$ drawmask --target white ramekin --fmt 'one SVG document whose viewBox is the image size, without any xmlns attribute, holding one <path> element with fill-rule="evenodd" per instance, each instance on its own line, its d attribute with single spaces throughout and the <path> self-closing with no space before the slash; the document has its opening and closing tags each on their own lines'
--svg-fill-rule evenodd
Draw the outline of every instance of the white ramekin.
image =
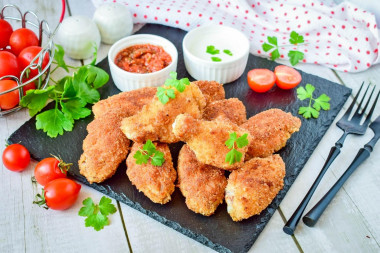
<svg viewBox="0 0 380 253">
<path fill-rule="evenodd" d="M 249 54 L 249 42 L 245 35 L 236 29 L 230 27 L 219 25 L 205 25 L 190 31 L 183 39 L 183 50 L 185 65 L 187 70 L 191 76 L 197 80 L 214 80 L 220 83 L 228 83 L 234 81 L 240 77 L 244 71 L 246 66 Z M 209 55 L 210 59 L 203 59 L 199 56 L 199 52 L 205 53 L 207 45 L 220 44 L 229 45 L 228 49 L 233 52 L 233 56 L 224 59 L 220 62 L 215 62 L 211 60 L 211 56 L 219 56 L 217 55 Z M 220 48 L 221 51 L 226 48 Z"/>
<path fill-rule="evenodd" d="M 116 86 L 122 91 L 128 91 L 145 87 L 153 87 L 163 85 L 166 79 L 169 78 L 170 71 L 176 71 L 178 58 L 178 53 L 176 47 L 168 40 L 162 37 L 154 35 L 146 34 L 135 35 L 129 36 L 118 41 L 110 48 L 108 55 L 108 59 L 112 78 Z M 159 71 L 148 73 L 143 74 L 135 73 L 128 72 L 120 68 L 116 65 L 114 61 L 117 54 L 122 50 L 130 46 L 136 45 L 138 44 L 150 44 L 160 46 L 171 56 L 172 62 L 165 68 Z"/>
</svg>

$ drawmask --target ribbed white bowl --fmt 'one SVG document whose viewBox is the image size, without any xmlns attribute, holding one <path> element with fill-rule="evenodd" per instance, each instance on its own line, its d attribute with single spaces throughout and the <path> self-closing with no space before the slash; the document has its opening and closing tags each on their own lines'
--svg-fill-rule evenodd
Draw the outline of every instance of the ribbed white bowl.
<svg viewBox="0 0 380 253">
<path fill-rule="evenodd" d="M 249 42 L 243 33 L 233 28 L 219 25 L 205 25 L 191 31 L 184 37 L 183 44 L 183 50 L 185 65 L 187 70 L 192 77 L 198 80 L 214 80 L 221 83 L 228 83 L 234 81 L 240 77 L 244 71 L 246 66 L 249 54 Z M 211 55 L 206 53 L 206 49 L 208 45 L 215 45 L 221 52 L 219 55 Z M 223 56 L 222 49 L 228 49 L 233 52 L 233 56 Z M 211 60 L 211 56 L 223 57 L 222 62 L 215 62 Z"/>
<path fill-rule="evenodd" d="M 116 42 L 110 49 L 108 55 L 108 59 L 112 78 L 116 86 L 122 91 L 128 91 L 145 87 L 154 87 L 158 86 L 163 85 L 166 79 L 169 78 L 170 71 L 176 71 L 178 58 L 178 53 L 176 48 L 171 42 L 164 38 L 159 36 L 146 34 L 141 34 L 137 35 L 133 35 L 122 39 Z M 117 53 L 126 48 L 137 44 L 150 44 L 160 46 L 170 55 L 172 59 L 172 63 L 168 66 L 162 70 L 150 73 L 143 74 L 135 73 L 128 72 L 120 68 L 116 65 L 114 61 Z"/>
</svg>

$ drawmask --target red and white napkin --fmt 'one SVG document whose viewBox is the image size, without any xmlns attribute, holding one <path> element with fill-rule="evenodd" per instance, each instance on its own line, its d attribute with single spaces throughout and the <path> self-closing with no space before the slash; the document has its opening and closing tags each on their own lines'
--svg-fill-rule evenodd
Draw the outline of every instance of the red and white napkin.
<svg viewBox="0 0 380 253">
<path fill-rule="evenodd" d="M 133 16 L 134 23 L 156 23 L 179 28 L 188 31 L 197 27 L 211 22 L 236 28 L 244 33 L 250 41 L 252 54 L 269 58 L 269 54 L 262 50 L 262 45 L 266 40 L 268 36 L 277 36 L 279 45 L 288 44 L 291 31 L 295 31 L 304 36 L 306 44 L 297 48 L 305 54 L 303 63 L 320 64 L 338 70 L 348 72 L 357 72 L 366 70 L 371 66 L 380 62 L 379 52 L 380 46 L 379 32 L 374 15 L 350 3 L 345 2 L 338 5 L 327 5 L 323 2 L 316 0 L 233 0 L 228 1 L 222 0 L 195 0 L 191 1 L 183 0 L 92 0 L 96 7 L 107 2 L 116 2 L 126 4 Z M 294 49 L 290 47 L 280 47 L 281 59 L 288 59 L 287 52 Z"/>
</svg>

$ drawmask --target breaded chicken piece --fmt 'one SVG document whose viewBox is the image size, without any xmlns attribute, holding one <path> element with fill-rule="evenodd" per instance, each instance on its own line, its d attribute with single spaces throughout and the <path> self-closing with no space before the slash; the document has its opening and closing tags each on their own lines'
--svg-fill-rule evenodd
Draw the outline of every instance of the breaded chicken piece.
<svg viewBox="0 0 380 253">
<path fill-rule="evenodd" d="M 239 99 L 235 98 L 231 98 L 229 99 L 224 99 L 216 101 L 213 102 L 207 105 L 203 114 L 203 119 L 208 120 L 212 120 L 222 116 L 226 118 L 232 122 L 238 125 L 240 125 L 246 122 L 247 121 L 246 110 L 245 106 L 244 105 Z"/>
<path fill-rule="evenodd" d="M 223 169 L 235 169 L 242 165 L 246 153 L 248 149 L 248 145 L 239 149 L 237 146 L 237 150 L 242 153 L 242 160 L 231 165 L 227 162 L 225 162 L 226 155 L 231 150 L 224 144 L 229 138 L 230 133 L 236 132 L 237 136 L 239 137 L 248 132 L 231 122 L 217 119 L 212 121 L 200 120 L 196 119 L 189 115 L 185 114 L 181 114 L 176 119 L 173 125 L 173 132 L 180 140 L 186 142 L 195 154 L 199 162 L 217 167 Z M 251 142 L 251 137 L 248 133 L 248 142 Z"/>
<path fill-rule="evenodd" d="M 130 116 L 136 113 L 141 110 L 144 105 L 150 102 L 156 93 L 157 89 L 156 87 L 145 87 L 143 88 L 126 92 L 122 92 L 118 94 L 111 96 L 106 99 L 101 100 L 93 105 L 92 110 L 96 118 L 108 113 L 111 112 L 115 113 L 124 117 Z"/>
<path fill-rule="evenodd" d="M 225 98 L 225 91 L 222 84 L 219 83 L 215 81 L 211 81 L 199 80 L 201 81 L 197 81 L 191 82 L 194 84 L 198 86 L 205 97 L 207 105 L 214 101 L 221 100 Z"/>
<path fill-rule="evenodd" d="M 231 173 L 228 179 L 225 198 L 227 205 L 227 210 L 234 221 L 239 221 L 261 213 L 273 200 L 281 189 L 283 189 L 285 173 L 285 165 L 282 159 L 279 155 L 276 154 L 265 158 L 254 158 L 246 162 L 241 169 L 236 170 Z"/>
<path fill-rule="evenodd" d="M 227 184 L 227 180 L 223 172 L 225 171 L 212 166 L 203 164 L 198 161 L 193 151 L 185 144 L 180 151 L 178 159 L 178 166 L 177 170 L 178 176 L 178 185 L 183 195 L 186 199 L 186 204 L 188 208 L 196 213 L 199 213 L 206 216 L 212 215 L 215 211 L 219 204 L 223 203 L 225 188 Z"/>
<path fill-rule="evenodd" d="M 175 90 L 175 98 L 170 100 L 165 104 L 159 101 L 157 96 L 154 97 L 150 103 L 144 106 L 140 112 L 130 117 L 124 118 L 121 125 L 121 129 L 127 137 L 127 138 L 140 143 L 145 142 L 149 139 L 152 141 L 158 141 L 166 143 L 174 143 L 180 141 L 174 134 L 172 130 L 172 125 L 176 117 L 180 114 L 187 113 L 195 118 L 201 118 L 206 104 L 204 97 L 197 85 L 191 83 L 190 85 L 187 85 L 185 90 L 181 93 Z M 165 88 L 169 87 L 163 86 Z"/>
<path fill-rule="evenodd" d="M 287 113 L 279 109 L 271 109 L 259 113 L 247 120 L 249 121 L 239 126 L 249 131 L 253 139 L 249 146 L 247 158 L 258 157 L 267 157 L 284 147 L 287 141 L 293 133 L 298 131 L 301 125 L 301 120 L 289 113 Z"/>
<path fill-rule="evenodd" d="M 127 172 L 128 177 L 132 183 L 140 191 L 151 200 L 156 203 L 163 204 L 168 203 L 171 199 L 171 195 L 175 189 L 176 172 L 173 166 L 171 154 L 168 145 L 163 143 L 155 143 L 156 149 L 164 153 L 165 162 L 160 166 L 156 166 L 152 165 L 150 159 L 147 164 L 142 164 L 140 165 L 136 164 L 134 156 L 137 151 L 143 148 L 143 144 L 139 143 L 134 143 L 131 150 L 130 154 L 127 159 Z"/>
<path fill-rule="evenodd" d="M 79 165 L 80 173 L 87 178 L 88 182 L 93 183 L 99 183 L 115 174 L 119 164 L 125 159 L 128 153 L 130 142 L 118 127 L 120 124 L 122 118 L 116 113 L 109 113 L 99 117 L 91 122 L 87 127 L 88 134 L 83 143 L 83 152 L 78 163 Z"/>
<path fill-rule="evenodd" d="M 94 182 L 99 183 L 112 176 L 116 171 L 120 163 L 126 158 L 129 151 L 130 142 L 120 129 L 121 120 L 125 117 L 132 116 L 142 109 L 144 105 L 151 101 L 157 89 L 149 87 L 127 92 L 123 92 L 100 101 L 93 106 L 93 111 L 96 117 L 87 127 L 88 134 L 83 143 L 83 153 L 79 161 L 79 165 L 80 173 L 87 178 L 90 183 Z"/>
</svg>

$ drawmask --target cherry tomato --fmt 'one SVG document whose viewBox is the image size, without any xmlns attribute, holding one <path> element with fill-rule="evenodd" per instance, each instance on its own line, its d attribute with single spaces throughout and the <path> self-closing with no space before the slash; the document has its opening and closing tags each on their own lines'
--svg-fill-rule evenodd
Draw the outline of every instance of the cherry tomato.
<svg viewBox="0 0 380 253">
<path fill-rule="evenodd" d="M 273 72 L 267 69 L 253 69 L 248 72 L 247 77 L 248 84 L 253 91 L 260 92 L 260 93 L 265 92 L 269 90 L 274 86 L 275 80 L 275 76 Z"/>
<path fill-rule="evenodd" d="M 0 51 L 0 77 L 2 77 L 6 75 L 13 75 L 17 77 L 18 77 L 20 73 L 17 61 L 17 57 L 11 53 L 6 51 Z"/>
<path fill-rule="evenodd" d="M 56 210 L 63 210 L 67 209 L 73 205 L 77 199 L 81 188 L 81 185 L 68 178 L 60 178 L 49 182 L 44 188 L 44 194 L 46 205 L 50 208 Z"/>
<path fill-rule="evenodd" d="M 295 87 L 301 82 L 302 78 L 299 72 L 293 68 L 288 66 L 282 65 L 276 67 L 274 73 L 276 77 L 276 84 L 279 88 L 284 89 L 291 89 Z"/>
<path fill-rule="evenodd" d="M 30 156 L 29 152 L 23 145 L 19 144 L 12 144 L 5 148 L 3 152 L 2 157 L 3 163 L 6 168 L 12 171 L 15 171 L 20 172 L 26 169 L 28 166 L 30 162 Z"/>
<path fill-rule="evenodd" d="M 37 55 L 42 49 L 41 47 L 37 46 L 29 46 L 31 47 L 24 48 L 17 57 L 18 65 L 21 71 L 25 69 Z M 49 61 L 49 55 L 45 54 L 42 61 L 42 70 L 48 65 Z M 29 77 L 29 79 L 34 77 L 38 75 L 38 69 L 29 69 L 30 71 L 28 77 L 27 75 L 27 80 Z M 36 59 L 34 63 L 38 63 L 38 59 Z"/>
<path fill-rule="evenodd" d="M 58 159 L 54 157 L 50 157 L 42 160 L 37 164 L 35 168 L 34 173 L 35 178 L 40 185 L 44 186 L 51 181 L 52 181 L 59 178 L 66 178 L 67 170 L 67 164 L 63 163 L 63 161 Z"/>
<path fill-rule="evenodd" d="M 31 30 L 27 28 L 21 28 L 16 30 L 12 33 L 12 34 L 9 40 L 9 43 L 14 54 L 17 55 L 25 48 L 31 46 L 38 46 L 39 42 L 38 38 L 35 33 Z"/>
<path fill-rule="evenodd" d="M 19 91 L 17 88 L 16 90 L 0 95 L 0 107 L 2 110 L 6 110 L 11 109 L 18 105 L 19 101 Z M 12 88 L 17 87 L 17 82 L 13 80 L 0 80 L 0 93 L 6 91 L 10 90 Z"/>
<path fill-rule="evenodd" d="M 6 20 L 2 19 L 0 19 L 0 48 L 4 48 L 9 45 L 9 39 L 13 31 L 12 27 Z"/>
</svg>

